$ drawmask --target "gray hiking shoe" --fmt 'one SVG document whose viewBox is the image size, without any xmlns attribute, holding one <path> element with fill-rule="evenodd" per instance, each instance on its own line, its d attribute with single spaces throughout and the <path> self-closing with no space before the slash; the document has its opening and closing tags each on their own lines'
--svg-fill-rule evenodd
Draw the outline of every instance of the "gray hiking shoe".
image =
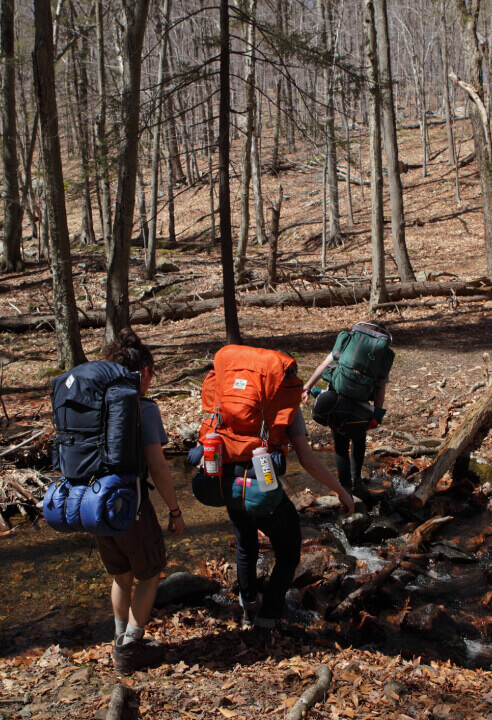
<svg viewBox="0 0 492 720">
<path fill-rule="evenodd" d="M 115 640 L 113 648 L 113 656 L 115 671 L 120 674 L 128 675 L 137 670 L 155 666 L 160 664 L 164 658 L 165 648 L 164 644 L 154 640 L 150 640 L 142 638 L 123 645 L 124 633 Z"/>
<path fill-rule="evenodd" d="M 258 598 L 254 601 L 245 601 L 240 594 L 239 597 L 239 603 L 242 609 L 243 614 L 242 621 L 242 629 L 248 629 L 253 627 L 254 622 L 256 614 L 259 608 L 259 602 Z"/>
</svg>

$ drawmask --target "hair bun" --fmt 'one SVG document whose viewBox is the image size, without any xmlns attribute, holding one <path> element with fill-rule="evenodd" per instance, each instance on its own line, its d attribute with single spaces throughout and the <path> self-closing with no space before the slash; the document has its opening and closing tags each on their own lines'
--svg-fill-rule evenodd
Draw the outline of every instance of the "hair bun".
<svg viewBox="0 0 492 720">
<path fill-rule="evenodd" d="M 123 347 L 130 347 L 139 348 L 142 346 L 142 342 L 136 333 L 130 328 L 124 328 L 118 332 L 118 339 Z"/>
</svg>

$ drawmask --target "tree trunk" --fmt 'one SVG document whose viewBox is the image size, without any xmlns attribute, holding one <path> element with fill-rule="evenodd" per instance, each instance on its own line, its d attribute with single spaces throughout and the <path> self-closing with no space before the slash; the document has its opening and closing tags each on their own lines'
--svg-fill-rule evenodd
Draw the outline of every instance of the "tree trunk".
<svg viewBox="0 0 492 720">
<path fill-rule="evenodd" d="M 480 8 L 480 0 L 472 0 L 469 4 L 469 11 L 464 0 L 455 0 L 456 7 L 462 35 L 466 80 L 472 87 L 468 93 L 471 97 L 470 114 L 481 182 L 484 207 L 484 228 L 487 271 L 488 277 L 492 277 L 492 155 L 490 118 L 484 105 L 484 98 L 482 78 L 482 66 L 477 36 L 477 25 Z"/>
<path fill-rule="evenodd" d="M 229 174 L 229 164 L 230 142 L 229 136 L 230 120 L 230 41 L 228 0 L 220 0 L 220 96 L 219 119 L 219 204 L 222 266 L 223 272 L 224 308 L 226 331 L 226 344 L 241 344 L 241 339 L 236 305 L 233 260 Z"/>
<path fill-rule="evenodd" d="M 88 96 L 88 84 L 87 65 L 89 53 L 88 32 L 86 26 L 75 27 L 74 11 L 72 6 L 72 18 L 73 26 L 72 31 L 74 36 L 78 35 L 81 47 L 77 47 L 76 41 L 72 44 L 73 78 L 75 94 L 76 116 L 76 136 L 80 154 L 80 162 L 82 179 L 81 234 L 81 242 L 85 244 L 95 244 L 90 185 L 90 142 Z"/>
<path fill-rule="evenodd" d="M 255 129 L 255 89 L 255 45 L 256 35 L 255 30 L 256 0 L 249 0 L 244 11 L 247 17 L 245 30 L 245 48 L 244 52 L 245 60 L 245 126 L 244 130 L 245 136 L 242 153 L 241 172 L 241 195 L 240 204 L 241 214 L 240 229 L 235 262 L 236 282 L 242 282 L 246 258 L 246 250 L 248 242 L 250 219 L 249 199 L 252 168 L 252 139 Z"/>
<path fill-rule="evenodd" d="M 283 196 L 283 189 L 281 184 L 280 186 L 277 200 L 271 204 L 271 216 L 269 238 L 269 250 L 267 268 L 267 272 L 266 291 L 274 290 L 276 286 L 277 270 L 277 253 L 279 232 L 281 208 Z"/>
<path fill-rule="evenodd" d="M 135 199 L 139 130 L 141 55 L 149 4 L 150 0 L 122 0 L 123 12 L 122 62 L 123 66 L 121 101 L 121 149 L 119 161 L 119 172 L 113 229 L 108 260 L 106 341 L 111 342 L 121 329 L 129 325 L 128 278 L 131 240 Z"/>
<path fill-rule="evenodd" d="M 2 81 L 0 100 L 2 143 L 4 209 L 4 224 L 1 248 L 0 268 L 5 271 L 12 272 L 21 270 L 23 264 L 21 254 L 22 222 L 23 214 L 20 198 L 18 179 L 18 167 L 15 86 L 14 21 L 14 0 L 0 0 L 0 56 Z"/>
<path fill-rule="evenodd" d="M 369 147 L 371 170 L 371 198 L 372 270 L 371 295 L 368 307 L 387 301 L 384 253 L 383 196 L 382 197 L 383 181 L 381 145 L 379 77 L 377 54 L 377 48 L 373 0 L 363 0 L 366 52 L 369 87 Z"/>
<path fill-rule="evenodd" d="M 334 77 L 335 67 L 332 61 L 335 50 L 333 37 L 331 4 L 325 0 L 318 0 L 318 12 L 322 47 L 330 54 L 330 65 L 323 70 L 324 82 L 325 124 L 326 150 L 326 170 L 329 189 L 330 219 L 330 235 L 336 237 L 341 235 L 337 166 L 337 151 L 335 125 L 334 86 Z"/>
<path fill-rule="evenodd" d="M 151 184 L 150 213 L 148 244 L 147 252 L 145 258 L 147 279 L 151 279 L 155 276 L 156 262 L 157 213 L 158 209 L 160 152 L 161 129 L 163 110 L 163 98 L 165 78 L 164 74 L 167 49 L 168 28 L 171 0 L 166 0 L 163 11 L 164 29 L 159 25 L 157 32 L 162 32 L 160 44 L 157 89 L 155 104 L 155 111 L 152 147 Z"/>
<path fill-rule="evenodd" d="M 50 0 L 34 0 L 35 42 L 33 53 L 34 82 L 39 113 L 41 132 L 41 149 L 43 158 L 44 176 L 49 217 L 51 262 L 53 277 L 53 297 L 59 366 L 66 368 L 72 367 L 86 360 L 82 348 L 73 285 L 60 146 L 55 88 L 55 80 L 53 46 L 53 33 Z"/>
<path fill-rule="evenodd" d="M 442 65 L 443 87 L 443 103 L 446 122 L 446 126 L 448 149 L 448 162 L 451 166 L 456 164 L 456 153 L 451 113 L 451 106 L 449 94 L 448 42 L 447 38 L 446 11 L 447 0 L 441 0 L 440 12 L 441 26 L 441 55 Z"/>
<path fill-rule="evenodd" d="M 145 184 L 143 175 L 140 164 L 141 163 L 137 163 L 137 179 L 136 183 L 137 191 L 138 206 L 140 222 L 141 235 L 145 254 L 148 252 L 148 239 L 149 233 L 148 226 L 148 222 L 145 193 Z"/>
<path fill-rule="evenodd" d="M 261 164 L 258 145 L 258 133 L 255 127 L 252 138 L 252 152 L 251 156 L 252 166 L 252 178 L 255 206 L 255 210 L 256 230 L 258 245 L 263 246 L 266 242 L 266 235 L 261 178 Z"/>
<path fill-rule="evenodd" d="M 413 508 L 421 509 L 435 492 L 439 481 L 451 467 L 457 459 L 474 441 L 478 433 L 482 431 L 486 434 L 492 425 L 492 384 L 486 390 L 484 394 L 465 414 L 462 421 L 456 430 L 449 435 L 433 463 L 419 474 L 420 483 L 410 501 Z"/>
<path fill-rule="evenodd" d="M 104 29 L 102 0 L 96 0 L 96 50 L 97 72 L 97 87 L 99 106 L 99 112 L 95 119 L 95 157 L 100 186 L 102 217 L 101 216 L 102 232 L 106 255 L 109 259 L 109 251 L 111 239 L 111 196 L 109 174 L 108 153 L 106 123 L 106 107 L 107 103 L 104 43 Z"/>
<path fill-rule="evenodd" d="M 394 108 L 393 83 L 391 68 L 389 39 L 386 0 L 375 0 L 374 5 L 376 28 L 378 59 L 380 75 L 384 139 L 387 162 L 391 207 L 392 232 L 396 263 L 401 280 L 405 282 L 416 280 L 409 258 L 405 238 L 405 223 L 402 186 L 399 169 L 399 163 L 395 113 Z"/>
<path fill-rule="evenodd" d="M 281 78 L 277 78 L 276 91 L 275 114 L 275 123 L 274 127 L 272 151 L 271 168 L 271 172 L 274 174 L 278 174 L 279 164 L 279 147 L 280 143 L 281 121 L 282 86 L 282 82 Z"/>
</svg>

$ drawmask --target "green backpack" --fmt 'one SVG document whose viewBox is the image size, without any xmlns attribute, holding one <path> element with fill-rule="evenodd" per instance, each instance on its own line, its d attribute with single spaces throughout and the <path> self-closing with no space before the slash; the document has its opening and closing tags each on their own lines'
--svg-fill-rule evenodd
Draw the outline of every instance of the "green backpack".
<svg viewBox="0 0 492 720">
<path fill-rule="evenodd" d="M 358 323 L 349 331 L 341 331 L 337 337 L 332 353 L 338 361 L 337 366 L 330 366 L 323 371 L 322 376 L 336 392 L 346 397 L 363 402 L 374 399 L 377 392 L 378 380 L 384 379 L 389 375 L 394 359 L 394 352 L 390 346 L 393 340 L 390 333 L 377 325 L 368 323 Z"/>
</svg>

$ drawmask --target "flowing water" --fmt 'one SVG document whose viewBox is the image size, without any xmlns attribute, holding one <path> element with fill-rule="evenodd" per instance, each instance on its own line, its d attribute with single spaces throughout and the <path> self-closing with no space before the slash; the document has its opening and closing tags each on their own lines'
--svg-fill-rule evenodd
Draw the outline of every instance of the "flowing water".
<svg viewBox="0 0 492 720">
<path fill-rule="evenodd" d="M 41 520 L 34 526 L 19 517 L 14 533 L 0 537 L 0 646 L 5 653 L 19 648 L 44 647 L 54 642 L 73 647 L 110 640 L 113 633 L 112 617 L 109 597 L 111 582 L 102 565 L 94 538 L 85 534 L 60 534 L 52 530 Z M 169 568 L 199 571 L 207 560 L 224 559 L 233 562 L 235 554 L 232 531 L 225 508 L 210 508 L 199 504 L 192 495 L 190 467 L 183 457 L 175 457 L 170 460 L 180 504 L 186 523 L 186 533 L 180 538 L 167 540 Z M 468 587 L 480 592 L 487 590 L 483 572 L 477 567 L 437 563 L 428 577 L 418 576 L 407 589 L 416 600 L 433 602 L 431 583 L 441 583 L 448 611 L 470 621 L 480 615 L 486 620 L 487 609 L 470 602 Z M 351 546 L 335 519 L 327 525 L 343 546 L 346 554 L 356 558 L 359 572 L 372 572 L 382 567 L 385 562 L 374 545 Z M 290 456 L 287 491 L 291 495 L 308 487 L 316 494 L 326 495 L 326 489 L 306 474 Z M 471 517 L 454 524 L 449 534 L 459 539 L 484 532 L 484 521 Z M 313 621 L 313 613 L 302 609 L 288 596 L 289 614 L 308 625 Z M 466 645 L 470 662 L 484 650 L 483 638 L 467 638 Z M 163 529 L 167 527 L 167 508 L 154 490 L 152 498 Z M 397 478 L 392 480 L 394 496 L 409 495 L 412 487 L 403 479 Z M 229 603 L 231 599 L 219 594 L 215 597 L 218 603 Z M 332 468 L 332 455 L 322 454 L 322 459 Z M 450 595 L 448 590 L 450 586 L 457 589 Z"/>
</svg>

